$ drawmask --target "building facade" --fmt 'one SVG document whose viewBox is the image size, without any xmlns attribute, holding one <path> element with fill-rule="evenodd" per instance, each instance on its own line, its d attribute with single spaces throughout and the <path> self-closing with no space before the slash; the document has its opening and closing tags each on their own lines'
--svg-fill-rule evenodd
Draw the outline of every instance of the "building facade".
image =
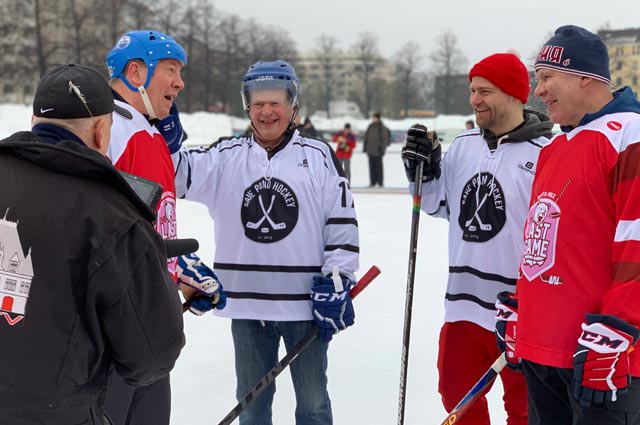
<svg viewBox="0 0 640 425">
<path fill-rule="evenodd" d="M 347 51 L 338 51 L 327 53 L 313 51 L 299 54 L 296 64 L 296 73 L 301 80 L 305 94 L 302 98 L 303 103 L 313 99 L 312 103 L 302 105 L 310 114 L 322 109 L 330 115 L 338 113 L 337 110 L 326 111 L 327 106 L 332 110 L 332 105 L 352 108 L 351 101 L 357 101 L 358 94 L 362 93 L 365 73 L 367 74 L 369 81 L 377 85 L 391 84 L 395 78 L 395 66 L 383 57 L 377 56 L 362 59 L 357 52 Z M 326 97 L 326 93 L 330 93 L 329 105 L 322 101 Z"/>
<path fill-rule="evenodd" d="M 640 27 L 633 29 L 611 30 L 602 30 L 597 33 L 606 44 L 608 48 L 610 59 L 610 69 L 613 89 L 618 89 L 628 85 L 636 94 L 640 93 Z"/>
</svg>

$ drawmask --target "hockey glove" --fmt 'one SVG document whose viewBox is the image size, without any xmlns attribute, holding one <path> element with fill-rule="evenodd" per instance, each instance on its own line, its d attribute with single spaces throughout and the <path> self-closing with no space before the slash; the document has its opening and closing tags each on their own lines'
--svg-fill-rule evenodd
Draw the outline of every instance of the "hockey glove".
<svg viewBox="0 0 640 425">
<path fill-rule="evenodd" d="M 222 286 L 214 272 L 200 260 L 198 256 L 192 253 L 178 257 L 177 273 L 178 281 L 183 284 L 193 288 L 197 291 L 189 301 L 189 310 L 194 314 L 201 315 L 214 308 L 220 310 L 224 308 L 226 304 L 226 296 Z"/>
<path fill-rule="evenodd" d="M 504 352 L 507 362 L 507 366 L 513 370 L 521 371 L 522 367 L 520 358 L 516 357 L 515 352 L 516 340 L 517 334 L 516 330 L 518 314 L 518 301 L 514 293 L 505 291 L 497 294 L 497 300 L 495 304 L 496 310 L 496 320 L 495 331 L 497 343 L 500 350 Z"/>
<path fill-rule="evenodd" d="M 174 102 L 171 108 L 168 116 L 156 123 L 156 127 L 164 138 L 171 154 L 178 152 L 180 149 L 184 140 L 186 140 L 186 134 L 183 130 L 179 117 L 179 112 L 176 103 Z"/>
<path fill-rule="evenodd" d="M 629 354 L 633 349 L 640 336 L 640 330 L 634 326 L 614 316 L 598 314 L 586 314 L 586 323 L 582 323 L 582 332 L 578 340 L 578 347 L 573 357 L 574 371 L 573 390 L 574 396 L 583 406 L 588 406 L 592 403 L 600 404 L 606 401 L 616 401 L 617 395 L 626 393 L 631 380 L 629 372 Z"/>
<path fill-rule="evenodd" d="M 338 276 L 334 279 L 327 277 L 315 276 L 313 279 L 313 285 L 311 292 L 314 322 L 319 329 L 319 334 L 322 340 L 328 343 L 336 333 L 354 324 L 355 316 L 351 298 L 349 292 L 354 283 L 343 277 Z"/>
<path fill-rule="evenodd" d="M 441 158 L 441 148 L 436 131 L 427 131 L 427 127 L 420 124 L 415 124 L 407 132 L 406 144 L 402 149 L 401 156 L 409 182 L 415 182 L 416 169 L 419 162 L 423 162 L 423 169 L 422 182 L 427 182 L 435 178 L 439 178 L 441 174 L 440 162 Z"/>
</svg>

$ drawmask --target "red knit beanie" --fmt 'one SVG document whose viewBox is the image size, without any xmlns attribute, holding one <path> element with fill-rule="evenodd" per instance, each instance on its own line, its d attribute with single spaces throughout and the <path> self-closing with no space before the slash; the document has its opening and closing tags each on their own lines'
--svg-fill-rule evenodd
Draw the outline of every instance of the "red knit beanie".
<svg viewBox="0 0 640 425">
<path fill-rule="evenodd" d="M 472 67 L 469 73 L 469 82 L 475 76 L 483 77 L 490 81 L 505 93 L 519 100 L 526 105 L 529 96 L 530 88 L 529 74 L 525 66 L 517 56 L 511 53 L 498 53 L 489 56 L 483 59 Z"/>
</svg>

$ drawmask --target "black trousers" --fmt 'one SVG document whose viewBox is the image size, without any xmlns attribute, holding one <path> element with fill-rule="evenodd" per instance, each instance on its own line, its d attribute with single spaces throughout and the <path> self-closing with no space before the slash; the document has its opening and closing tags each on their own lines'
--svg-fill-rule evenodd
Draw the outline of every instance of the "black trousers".
<svg viewBox="0 0 640 425">
<path fill-rule="evenodd" d="M 373 186 L 377 184 L 383 186 L 383 156 L 373 156 L 369 155 L 369 161 L 370 181 L 370 185 Z"/>
<path fill-rule="evenodd" d="M 117 373 L 112 372 L 109 378 L 107 399 L 105 409 L 108 417 L 114 425 L 169 425 L 170 421 L 171 403 L 170 376 L 168 375 L 147 386 L 135 387 L 129 386 Z"/>
<path fill-rule="evenodd" d="M 589 407 L 581 406 L 573 396 L 573 369 L 564 369 L 546 366 L 523 360 L 523 371 L 527 385 L 529 402 L 529 425 L 640 425 L 640 379 L 634 377 L 627 393 L 618 396 L 616 402 L 606 402 L 602 404 L 593 404 Z"/>
</svg>

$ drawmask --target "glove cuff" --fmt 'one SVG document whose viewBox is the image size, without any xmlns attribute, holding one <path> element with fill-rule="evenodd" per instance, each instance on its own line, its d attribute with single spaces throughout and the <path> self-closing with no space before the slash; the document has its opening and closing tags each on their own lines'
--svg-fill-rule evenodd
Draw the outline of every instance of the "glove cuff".
<svg viewBox="0 0 640 425">
<path fill-rule="evenodd" d="M 518 300 L 516 294 L 508 291 L 504 291 L 497 294 L 497 298 L 496 307 L 500 303 L 513 309 L 518 309 Z"/>
<path fill-rule="evenodd" d="M 589 325 L 597 323 L 601 323 L 606 326 L 622 332 L 626 334 L 630 337 L 630 344 L 635 345 L 640 337 L 640 329 L 625 321 L 613 315 L 597 314 L 591 314 L 589 313 L 585 315 L 586 321 L 586 325 Z"/>
</svg>

